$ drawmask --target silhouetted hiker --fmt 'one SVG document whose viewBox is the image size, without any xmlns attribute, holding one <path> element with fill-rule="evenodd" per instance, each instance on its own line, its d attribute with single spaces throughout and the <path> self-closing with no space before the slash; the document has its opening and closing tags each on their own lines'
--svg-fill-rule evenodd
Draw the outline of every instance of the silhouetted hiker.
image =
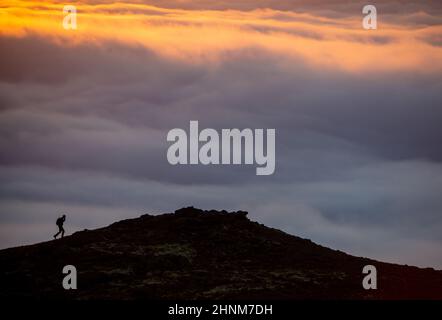
<svg viewBox="0 0 442 320">
<path fill-rule="evenodd" d="M 56 225 L 58 226 L 59 230 L 54 236 L 54 240 L 61 232 L 61 238 L 65 237 L 64 236 L 65 231 L 63 227 L 63 223 L 65 222 L 66 218 L 66 217 L 64 214 L 63 216 L 58 218 L 56 221 Z"/>
</svg>

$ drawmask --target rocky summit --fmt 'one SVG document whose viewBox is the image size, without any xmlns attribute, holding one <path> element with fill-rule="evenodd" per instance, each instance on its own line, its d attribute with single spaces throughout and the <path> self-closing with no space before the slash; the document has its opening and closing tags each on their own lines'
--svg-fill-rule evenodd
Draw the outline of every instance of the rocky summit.
<svg viewBox="0 0 442 320">
<path fill-rule="evenodd" d="M 206 211 L 191 207 L 160 215 L 144 215 L 138 218 L 117 222 L 107 227 L 91 231 L 85 230 L 59 240 L 3 250 L 0 251 L 0 296 L 39 299 L 175 299 L 193 300 L 200 299 L 442 299 L 442 271 L 385 263 L 353 256 L 315 244 L 309 240 L 300 238 L 249 220 L 246 212 Z M 362 285 L 364 276 L 362 272 L 364 265 L 375 265 L 377 272 L 377 290 L 365 290 Z M 64 275 L 62 271 L 65 265 L 76 266 L 78 287 L 74 290 L 65 290 L 62 285 Z"/>
</svg>

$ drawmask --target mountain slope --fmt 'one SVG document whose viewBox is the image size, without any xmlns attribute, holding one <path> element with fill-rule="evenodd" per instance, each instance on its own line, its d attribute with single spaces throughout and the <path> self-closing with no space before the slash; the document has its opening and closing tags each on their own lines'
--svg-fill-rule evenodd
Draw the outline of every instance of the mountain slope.
<svg viewBox="0 0 442 320">
<path fill-rule="evenodd" d="M 156 216 L 144 215 L 139 218 L 121 221 L 102 229 L 78 232 L 64 239 L 0 251 L 0 297 L 18 297 L 72 299 L 251 299 L 303 299 L 307 298 L 336 299 L 346 298 L 355 299 L 442 299 L 442 271 L 383 263 L 368 259 L 355 257 L 317 245 L 311 242 L 259 224 L 248 219 L 245 212 L 205 211 L 192 208 L 184 208 L 173 213 Z M 363 290 L 362 285 L 362 267 L 368 264 L 376 265 L 378 275 L 378 290 Z M 62 270 L 64 265 L 74 265 L 78 272 L 78 290 L 64 290 L 62 286 Z"/>
</svg>

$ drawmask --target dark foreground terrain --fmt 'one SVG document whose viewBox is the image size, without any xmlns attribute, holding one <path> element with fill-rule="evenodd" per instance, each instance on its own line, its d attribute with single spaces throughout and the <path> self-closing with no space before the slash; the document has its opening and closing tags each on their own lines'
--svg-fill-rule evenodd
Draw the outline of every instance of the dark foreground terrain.
<svg viewBox="0 0 442 320">
<path fill-rule="evenodd" d="M 156 216 L 144 215 L 139 218 L 121 221 L 102 229 L 78 232 L 63 239 L 29 246 L 0 250 L 0 297 L 26 297 L 46 299 L 275 299 L 425 299 L 442 299 L 442 272 L 433 270 L 384 263 L 352 256 L 314 244 L 310 241 L 296 237 L 249 220 L 244 212 L 232 213 L 185 208 L 172 213 Z M 376 265 L 378 273 L 378 290 L 363 290 L 362 285 L 362 267 L 368 264 Z M 66 291 L 62 287 L 62 270 L 64 265 L 74 265 L 78 272 L 78 289 Z"/>
</svg>

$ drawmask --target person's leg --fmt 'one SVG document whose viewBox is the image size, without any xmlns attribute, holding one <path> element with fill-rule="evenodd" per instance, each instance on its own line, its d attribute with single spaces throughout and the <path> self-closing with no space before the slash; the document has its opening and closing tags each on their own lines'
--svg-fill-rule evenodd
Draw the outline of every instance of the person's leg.
<svg viewBox="0 0 442 320">
<path fill-rule="evenodd" d="M 61 234 L 61 238 L 65 237 L 64 236 L 65 231 L 63 227 L 61 227 L 61 232 L 60 230 Z"/>
<path fill-rule="evenodd" d="M 62 231 L 60 227 L 61 226 L 57 226 L 59 227 L 59 231 L 54 235 L 54 239 L 58 238 L 57 237 Z"/>
</svg>

